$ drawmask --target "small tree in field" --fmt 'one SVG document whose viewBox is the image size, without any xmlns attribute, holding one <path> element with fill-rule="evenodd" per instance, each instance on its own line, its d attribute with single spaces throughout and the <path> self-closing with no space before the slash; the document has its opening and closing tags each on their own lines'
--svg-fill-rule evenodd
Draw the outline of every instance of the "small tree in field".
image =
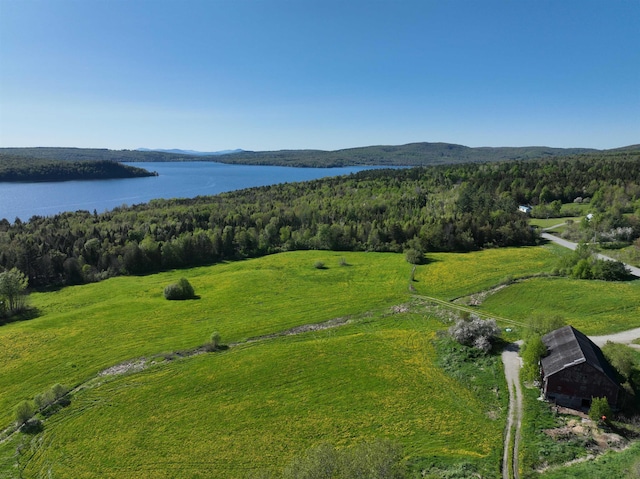
<svg viewBox="0 0 640 479">
<path fill-rule="evenodd" d="M 20 427 L 29 421 L 35 414 L 35 409 L 34 404 L 30 401 L 25 400 L 18 404 L 15 410 L 15 418 L 17 426 Z"/>
<path fill-rule="evenodd" d="M 26 289 L 28 285 L 28 279 L 21 271 L 14 267 L 13 269 L 0 273 L 0 302 L 3 302 L 3 308 L 7 314 L 11 314 L 18 312 L 24 308 L 24 297 Z"/>
</svg>

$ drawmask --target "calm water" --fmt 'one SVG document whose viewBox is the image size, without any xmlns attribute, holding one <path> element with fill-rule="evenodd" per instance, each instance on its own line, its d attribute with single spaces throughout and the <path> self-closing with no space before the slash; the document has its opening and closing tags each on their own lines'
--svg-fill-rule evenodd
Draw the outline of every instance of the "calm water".
<svg viewBox="0 0 640 479">
<path fill-rule="evenodd" d="M 66 211 L 85 210 L 103 212 L 119 206 L 145 203 L 152 199 L 165 198 L 191 197 L 216 194 L 250 187 L 308 180 L 357 172 L 372 167 L 314 168 L 303 168 L 260 166 L 230 165 L 208 162 L 178 162 L 176 163 L 133 163 L 132 165 L 158 172 L 159 176 L 143 178 L 45 183 L 0 183 L 0 219 L 5 218 L 11 222 L 17 217 L 24 221 L 35 215 L 46 216 Z"/>
</svg>

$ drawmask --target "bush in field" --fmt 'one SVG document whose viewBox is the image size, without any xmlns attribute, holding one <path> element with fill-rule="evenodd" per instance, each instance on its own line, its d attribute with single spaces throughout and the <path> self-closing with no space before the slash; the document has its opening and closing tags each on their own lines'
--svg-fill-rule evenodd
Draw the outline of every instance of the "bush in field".
<svg viewBox="0 0 640 479">
<path fill-rule="evenodd" d="M 211 352 L 215 351 L 219 349 L 220 345 L 221 338 L 219 332 L 218 333 L 217 331 L 212 333 L 210 337 L 210 341 L 208 342 L 204 345 L 204 349 L 209 352 Z"/>
<path fill-rule="evenodd" d="M 193 288 L 186 278 L 181 278 L 178 283 L 174 283 L 167 286 L 164 290 L 164 295 L 167 300 L 182 300 L 191 299 L 195 297 L 195 293 Z"/>
<path fill-rule="evenodd" d="M 499 336 L 500 330 L 497 326 L 495 320 L 484 320 L 476 317 L 469 320 L 460 319 L 452 326 L 448 330 L 451 337 L 459 343 L 467 346 L 471 346 L 481 350 L 486 353 L 490 351 L 492 346 L 492 342 Z"/>
<path fill-rule="evenodd" d="M 418 265 L 423 263 L 424 259 L 424 252 L 414 248 L 410 248 L 405 251 L 405 260 L 411 264 Z"/>
</svg>

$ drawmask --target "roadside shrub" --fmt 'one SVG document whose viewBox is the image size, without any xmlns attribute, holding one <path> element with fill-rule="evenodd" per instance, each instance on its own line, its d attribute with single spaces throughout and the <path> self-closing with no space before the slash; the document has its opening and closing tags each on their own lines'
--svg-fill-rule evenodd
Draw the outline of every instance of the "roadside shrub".
<svg viewBox="0 0 640 479">
<path fill-rule="evenodd" d="M 523 362 L 522 375 L 524 380 L 528 382 L 536 382 L 540 381 L 540 367 L 539 363 L 542 357 L 547 354 L 547 349 L 542 340 L 540 334 L 534 334 L 528 338 L 522 348 L 521 355 Z"/>
<path fill-rule="evenodd" d="M 191 299 L 195 297 L 195 293 L 193 288 L 186 278 L 181 278 L 178 283 L 174 283 L 167 286 L 164 290 L 164 297 L 168 300 L 184 300 Z"/>
<path fill-rule="evenodd" d="M 609 281 L 623 281 L 629 278 L 629 272 L 623 263 L 616 261 L 612 261 L 599 259 L 593 246 L 580 243 L 574 252 L 560 260 L 558 269 L 560 273 L 577 279 L 593 279 Z"/>
</svg>

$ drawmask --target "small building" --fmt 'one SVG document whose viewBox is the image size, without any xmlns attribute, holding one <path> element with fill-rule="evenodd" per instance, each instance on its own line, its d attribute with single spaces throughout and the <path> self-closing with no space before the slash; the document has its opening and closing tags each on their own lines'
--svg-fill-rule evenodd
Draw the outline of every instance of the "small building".
<svg viewBox="0 0 640 479">
<path fill-rule="evenodd" d="M 549 333 L 541 338 L 549 353 L 541 359 L 542 379 L 542 390 L 544 398 L 559 405 L 575 409 L 589 409 L 593 397 L 606 397 L 610 405 L 615 408 L 621 401 L 622 389 L 617 380 L 613 369 L 603 355 L 601 350 L 585 335 L 571 326 L 566 326 Z"/>
<path fill-rule="evenodd" d="M 518 208 L 519 211 L 526 214 L 530 214 L 532 210 L 533 209 L 529 206 L 525 205 L 519 205 Z"/>
</svg>

